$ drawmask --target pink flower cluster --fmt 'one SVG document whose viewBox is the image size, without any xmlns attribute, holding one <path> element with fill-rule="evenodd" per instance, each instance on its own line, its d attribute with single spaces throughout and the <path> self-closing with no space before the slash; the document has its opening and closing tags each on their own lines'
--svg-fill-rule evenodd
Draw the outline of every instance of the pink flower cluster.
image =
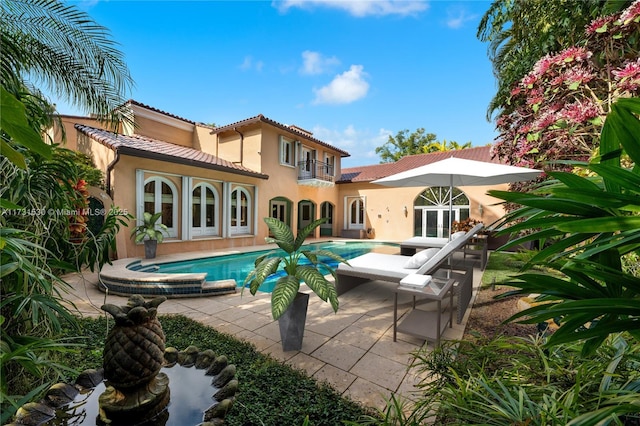
<svg viewBox="0 0 640 426">
<path fill-rule="evenodd" d="M 619 14 L 616 14 L 598 18 L 591 22 L 586 28 L 587 35 L 594 36 L 599 34 L 604 35 L 608 33 L 616 33 L 626 31 L 631 24 L 636 23 L 640 23 L 640 0 L 637 0 L 626 9 Z"/>
<path fill-rule="evenodd" d="M 601 33 L 606 33 L 616 21 L 616 15 L 608 15 L 610 16 L 601 17 L 596 19 L 589 24 L 586 28 L 586 33 L 590 35 Z"/>
<path fill-rule="evenodd" d="M 618 86 L 620 90 L 632 92 L 637 91 L 640 87 L 640 57 L 634 62 L 629 62 L 624 65 L 624 67 L 613 70 L 612 73 L 616 79 Z"/>
<path fill-rule="evenodd" d="M 631 4 L 628 8 L 621 13 L 619 20 L 624 26 L 628 25 L 633 22 L 638 23 L 640 22 L 640 0 L 636 0 L 635 2 Z"/>
<path fill-rule="evenodd" d="M 533 70 L 522 79 L 518 87 L 511 94 L 518 94 L 529 89 L 533 89 L 535 85 L 550 78 L 563 80 L 568 76 L 562 76 L 563 70 L 574 66 L 578 63 L 586 62 L 593 54 L 584 48 L 576 47 L 572 47 L 554 55 L 547 55 L 538 61 L 534 66 Z M 590 75 L 585 68 L 582 72 L 586 77 Z M 579 74 L 577 71 L 573 71 L 574 75 L 571 76 L 575 79 Z"/>
<path fill-rule="evenodd" d="M 492 150 L 495 154 L 517 165 L 531 167 L 550 167 L 543 162 L 564 159 L 587 160 L 598 145 L 601 127 L 611 101 L 621 96 L 636 96 L 640 94 L 640 55 L 637 41 L 640 37 L 640 0 L 636 0 L 630 7 L 620 13 L 596 19 L 586 27 L 586 46 L 574 46 L 557 53 L 543 56 L 511 92 L 510 104 L 513 109 L 497 118 L 496 123 L 500 135 Z"/>
</svg>

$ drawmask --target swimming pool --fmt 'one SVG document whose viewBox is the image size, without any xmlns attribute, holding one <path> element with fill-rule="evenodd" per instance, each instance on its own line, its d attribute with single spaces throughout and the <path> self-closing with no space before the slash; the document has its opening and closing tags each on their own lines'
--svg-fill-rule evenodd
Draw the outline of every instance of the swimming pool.
<svg viewBox="0 0 640 426">
<path fill-rule="evenodd" d="M 206 281 L 215 281 L 232 279 L 236 281 L 238 287 L 242 286 L 246 277 L 254 267 L 254 261 L 258 256 L 271 252 L 277 252 L 281 255 L 287 254 L 279 249 L 275 249 L 236 254 L 216 256 L 193 260 L 156 264 L 157 268 L 155 272 L 168 274 L 175 273 L 206 273 Z M 326 250 L 337 254 L 348 260 L 369 252 L 398 253 L 399 244 L 365 241 L 330 241 L 326 242 L 308 244 L 303 247 L 313 250 Z M 271 292 L 278 277 L 285 273 L 281 271 L 263 282 L 259 290 L 265 292 Z M 330 258 L 323 258 L 324 262 L 335 268 L 338 264 Z"/>
</svg>

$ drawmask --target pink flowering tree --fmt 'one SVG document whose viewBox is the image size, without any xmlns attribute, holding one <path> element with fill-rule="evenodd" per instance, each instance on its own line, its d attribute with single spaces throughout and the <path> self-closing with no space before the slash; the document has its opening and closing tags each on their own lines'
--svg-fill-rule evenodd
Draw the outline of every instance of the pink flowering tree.
<svg viewBox="0 0 640 426">
<path fill-rule="evenodd" d="M 584 46 L 572 46 L 556 54 L 550 54 L 540 59 L 531 71 L 512 89 L 510 102 L 515 108 L 497 118 L 497 127 L 500 133 L 493 148 L 494 154 L 514 165 L 557 170 L 570 170 L 571 166 L 564 164 L 554 164 L 554 161 L 570 160 L 587 161 L 597 150 L 603 123 L 612 103 L 619 97 L 637 96 L 640 92 L 640 0 L 636 0 L 626 9 L 619 13 L 594 20 L 586 28 L 587 40 Z"/>
</svg>

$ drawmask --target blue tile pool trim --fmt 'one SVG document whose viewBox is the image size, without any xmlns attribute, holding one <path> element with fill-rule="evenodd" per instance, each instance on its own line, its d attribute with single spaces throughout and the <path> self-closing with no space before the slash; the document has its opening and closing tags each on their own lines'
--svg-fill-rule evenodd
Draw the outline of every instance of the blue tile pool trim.
<svg viewBox="0 0 640 426">
<path fill-rule="evenodd" d="M 139 294 L 145 296 L 152 296 L 161 295 L 170 298 L 210 296 L 236 293 L 237 283 L 233 280 L 205 281 L 206 274 L 200 273 L 176 274 L 168 274 L 156 273 L 158 266 L 154 264 L 143 264 L 141 259 L 123 259 L 114 262 L 110 265 L 105 265 L 100 272 L 99 276 L 100 280 L 99 289 L 110 294 L 123 295 Z"/>
</svg>

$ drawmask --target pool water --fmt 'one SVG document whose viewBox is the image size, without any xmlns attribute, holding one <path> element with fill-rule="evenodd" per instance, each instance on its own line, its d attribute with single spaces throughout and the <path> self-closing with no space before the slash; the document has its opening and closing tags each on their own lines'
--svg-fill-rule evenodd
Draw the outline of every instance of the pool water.
<svg viewBox="0 0 640 426">
<path fill-rule="evenodd" d="M 254 262 L 257 257 L 274 251 L 274 255 L 285 256 L 285 252 L 279 249 L 274 249 L 247 253 L 217 256 L 194 260 L 158 264 L 158 273 L 207 273 L 206 281 L 212 281 L 234 279 L 238 286 L 242 286 L 246 277 L 254 267 Z M 314 243 L 303 246 L 303 249 L 316 250 L 327 250 L 339 255 L 348 260 L 369 252 L 398 253 L 398 245 L 389 243 L 352 241 L 331 241 L 333 242 Z M 286 273 L 281 270 L 265 281 L 260 287 L 260 291 L 271 292 L 278 278 Z M 333 268 L 337 267 L 337 262 L 326 257 L 321 260 Z M 329 271 L 321 271 L 327 273 Z"/>
</svg>

